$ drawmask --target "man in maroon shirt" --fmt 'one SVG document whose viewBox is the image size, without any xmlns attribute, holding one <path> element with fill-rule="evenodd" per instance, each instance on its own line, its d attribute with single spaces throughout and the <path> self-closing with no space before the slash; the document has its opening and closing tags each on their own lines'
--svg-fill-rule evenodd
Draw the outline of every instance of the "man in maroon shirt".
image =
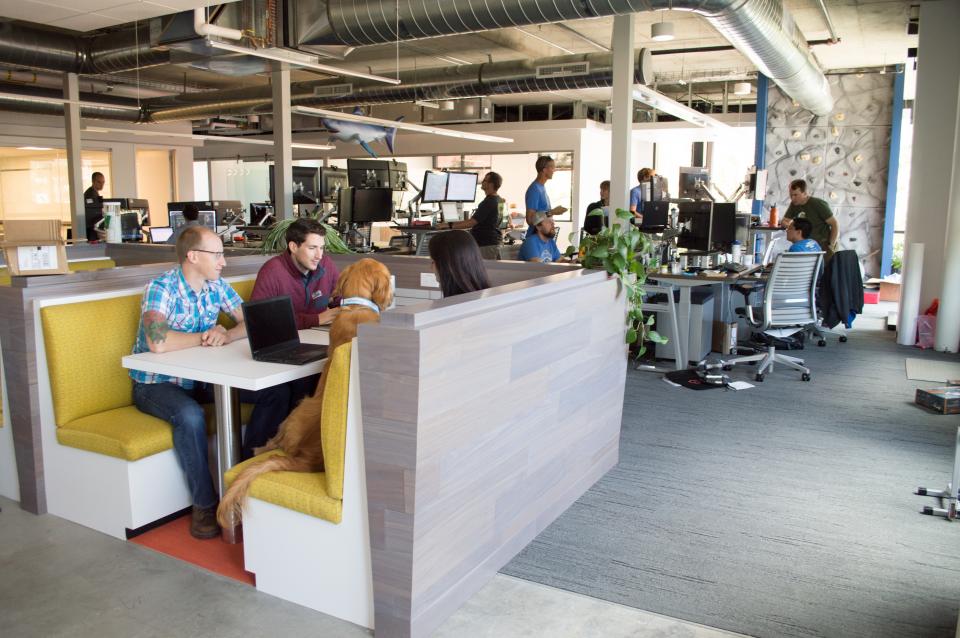
<svg viewBox="0 0 960 638">
<path fill-rule="evenodd" d="M 253 301 L 279 296 L 291 297 L 298 330 L 331 323 L 339 312 L 339 301 L 331 297 L 339 276 L 335 263 L 324 253 L 325 229 L 318 221 L 308 218 L 301 218 L 294 221 L 286 230 L 287 250 L 265 262 L 258 273 L 251 297 Z M 256 405 L 243 437 L 241 456 L 244 460 L 252 456 L 254 448 L 261 447 L 275 435 L 280 424 L 301 399 L 315 390 L 319 376 L 314 375 L 260 391 L 256 396 Z"/>
</svg>

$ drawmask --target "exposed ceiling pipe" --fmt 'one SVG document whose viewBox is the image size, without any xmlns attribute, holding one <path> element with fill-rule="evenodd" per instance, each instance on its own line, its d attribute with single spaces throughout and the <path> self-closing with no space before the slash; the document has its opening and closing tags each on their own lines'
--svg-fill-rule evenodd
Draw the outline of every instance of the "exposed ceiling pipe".
<svg viewBox="0 0 960 638">
<path fill-rule="evenodd" d="M 159 22 L 142 23 L 126 29 L 89 38 L 41 28 L 23 23 L 8 21 L 0 21 L 0 63 L 46 70 L 84 74 L 101 73 L 112 73 L 146 68 L 169 63 L 170 56 L 168 51 L 156 51 L 152 49 L 151 25 Z"/>
<path fill-rule="evenodd" d="M 324 108 L 448 99 L 533 92 L 612 87 L 612 54 L 595 53 L 527 60 L 454 66 L 400 73 L 402 84 L 396 87 L 385 87 L 381 84 L 361 81 L 352 83 L 352 90 L 342 96 L 314 96 L 314 87 L 332 85 L 330 81 L 291 84 L 291 104 Z M 182 95 L 150 100 L 145 104 L 148 120 L 157 122 L 204 118 L 218 115 L 272 111 L 272 99 L 267 88 L 217 92 L 218 101 L 211 101 L 209 95 L 199 94 Z M 589 62 L 589 73 L 565 77 L 537 78 L 537 67 Z M 635 82 L 645 84 L 653 81 L 649 51 L 638 51 L 635 67 Z"/>
<path fill-rule="evenodd" d="M 213 36 L 239 41 L 243 38 L 243 32 L 237 29 L 227 28 L 206 22 L 206 11 L 204 7 L 199 7 L 194 9 L 194 29 L 197 34 L 202 37 Z"/>
<path fill-rule="evenodd" d="M 504 28 L 668 9 L 693 11 L 704 17 L 763 73 L 769 77 L 797 102 L 817 115 L 826 115 L 832 110 L 833 102 L 828 83 L 820 67 L 813 58 L 799 29 L 784 8 L 782 0 L 606 0 L 603 4 L 581 0 L 516 0 L 494 3 L 483 0 L 466 0 L 462 2 L 425 2 L 417 0 L 316 0 L 314 10 L 323 14 L 323 19 L 311 32 L 311 39 L 301 44 L 360 46 Z"/>
<path fill-rule="evenodd" d="M 21 100 L 9 97 L 0 97 L 0 110 L 5 111 L 60 116 L 64 116 L 64 107 L 60 105 Z M 129 122 L 136 123 L 141 121 L 140 111 L 132 111 L 86 106 L 80 106 L 81 117 L 86 118 Z"/>
<path fill-rule="evenodd" d="M 832 43 L 838 43 L 840 40 L 829 12 L 824 1 L 825 0 L 819 0 L 819 4 L 830 33 Z"/>
</svg>

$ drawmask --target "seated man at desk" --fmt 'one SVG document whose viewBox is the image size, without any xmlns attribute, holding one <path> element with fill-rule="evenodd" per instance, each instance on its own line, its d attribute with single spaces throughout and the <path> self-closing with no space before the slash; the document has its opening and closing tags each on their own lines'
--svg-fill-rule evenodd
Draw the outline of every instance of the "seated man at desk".
<svg viewBox="0 0 960 638">
<path fill-rule="evenodd" d="M 161 353 L 195 347 L 217 347 L 245 337 L 246 330 L 241 309 L 242 300 L 229 284 L 220 277 L 225 264 L 222 241 L 215 233 L 202 225 L 186 228 L 175 245 L 179 265 L 150 282 L 143 293 L 141 318 L 133 353 L 150 352 Z M 206 421 L 201 403 L 212 401 L 212 388 L 191 380 L 132 370 L 134 404 L 139 410 L 168 422 L 172 425 L 174 450 L 186 476 L 193 503 L 190 534 L 203 540 L 220 534 L 215 514 L 217 499 L 208 465 Z M 230 316 L 238 323 L 228 331 L 216 323 L 220 311 Z"/>
<path fill-rule="evenodd" d="M 338 269 L 325 251 L 325 229 L 317 220 L 310 218 L 297 218 L 288 228 L 285 234 L 287 250 L 265 262 L 258 272 L 251 296 L 251 301 L 280 296 L 290 296 L 298 330 L 330 324 L 339 312 L 339 301 L 332 296 L 339 277 Z M 254 412 L 245 430 L 241 448 L 241 460 L 252 458 L 255 449 L 263 446 L 276 434 L 280 424 L 300 401 L 315 390 L 319 377 L 313 375 L 264 389 L 256 393 Z"/>
<path fill-rule="evenodd" d="M 556 233 L 555 223 L 552 216 L 546 212 L 541 211 L 536 213 L 533 219 L 535 232 L 525 238 L 519 253 L 519 260 L 547 263 L 563 261 L 555 239 Z"/>
<path fill-rule="evenodd" d="M 797 218 L 786 228 L 786 238 L 792 244 L 786 252 L 818 252 L 822 250 L 818 242 L 810 237 L 812 230 L 812 223 L 808 220 L 804 218 Z"/>
</svg>

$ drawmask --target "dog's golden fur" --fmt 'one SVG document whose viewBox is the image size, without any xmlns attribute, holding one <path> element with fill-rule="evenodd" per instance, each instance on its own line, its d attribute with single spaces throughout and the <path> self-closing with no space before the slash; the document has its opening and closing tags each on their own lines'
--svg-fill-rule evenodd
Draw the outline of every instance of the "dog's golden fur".
<svg viewBox="0 0 960 638">
<path fill-rule="evenodd" d="M 263 473 L 275 471 L 319 472 L 324 466 L 322 450 L 321 433 L 322 398 L 330 363 L 329 358 L 313 395 L 303 400 L 280 425 L 278 432 L 257 454 L 278 448 L 284 452 L 284 456 L 271 456 L 249 465 L 234 481 L 221 500 L 217 514 L 221 525 L 229 525 L 229 513 L 233 513 L 236 522 L 242 517 L 242 507 L 252 482 Z M 334 295 L 344 298 L 361 297 L 371 300 L 382 309 L 388 308 L 392 300 L 389 270 L 381 263 L 365 257 L 344 269 L 339 278 Z M 332 353 L 337 347 L 351 341 L 356 336 L 358 324 L 379 321 L 379 314 L 366 306 L 343 306 L 331 326 L 328 352 Z"/>
</svg>

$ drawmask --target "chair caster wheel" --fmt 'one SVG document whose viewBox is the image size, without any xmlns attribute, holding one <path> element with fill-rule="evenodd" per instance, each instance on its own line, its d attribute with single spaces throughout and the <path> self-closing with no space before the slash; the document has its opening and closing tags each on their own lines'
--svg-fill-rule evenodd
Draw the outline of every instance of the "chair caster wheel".
<svg viewBox="0 0 960 638">
<path fill-rule="evenodd" d="M 756 374 L 755 377 L 755 381 L 758 382 L 763 382 L 764 378 L 764 375 L 762 374 Z"/>
<path fill-rule="evenodd" d="M 845 336 L 840 336 L 839 339 L 840 342 L 847 342 L 848 340 L 849 339 Z"/>
<path fill-rule="evenodd" d="M 803 373 L 801 376 L 802 381 L 807 382 L 811 381 L 811 375 L 807 373 Z"/>
<path fill-rule="evenodd" d="M 826 341 L 824 340 L 819 340 L 817 343 L 818 347 L 825 347 L 826 345 Z"/>
</svg>

